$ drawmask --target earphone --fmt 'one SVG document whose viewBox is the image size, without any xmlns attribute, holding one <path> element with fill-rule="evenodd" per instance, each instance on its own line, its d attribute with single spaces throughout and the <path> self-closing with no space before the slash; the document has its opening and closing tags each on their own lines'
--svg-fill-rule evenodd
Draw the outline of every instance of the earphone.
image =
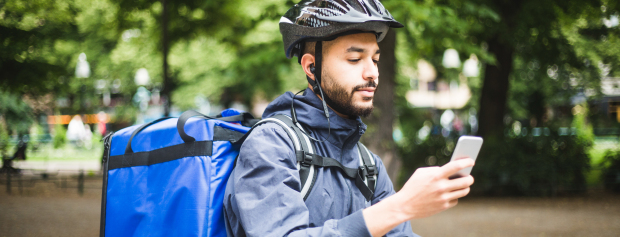
<svg viewBox="0 0 620 237">
<path fill-rule="evenodd" d="M 316 74 L 316 69 L 314 64 L 310 64 L 310 72 L 315 76 L 315 80 L 312 80 L 307 74 L 307 79 L 311 86 L 315 94 L 320 95 L 322 99 L 321 102 L 323 107 L 323 111 L 327 120 L 328 124 L 328 133 L 327 138 L 320 140 L 314 138 L 302 130 L 302 133 L 306 134 L 310 139 L 319 142 L 325 142 L 331 136 L 331 131 L 330 118 L 325 99 L 326 98 L 320 85 L 320 66 L 322 55 L 322 41 L 317 41 L 315 48 L 316 56 L 316 61 L 319 67 L 319 75 Z M 293 97 L 291 103 L 291 114 L 293 123 L 297 124 L 298 122 L 296 113 L 294 108 L 294 104 L 295 96 L 305 90 L 302 90 L 292 95 Z"/>
<path fill-rule="evenodd" d="M 315 74 L 315 80 L 310 80 L 310 78 L 308 78 L 308 81 L 312 81 L 314 83 L 310 83 L 315 94 L 319 94 L 320 92 L 320 88 L 319 83 L 321 82 L 317 80 L 319 79 L 316 75 L 316 69 L 313 63 L 312 65 L 311 63 L 310 67 L 310 71 L 314 76 Z"/>
</svg>

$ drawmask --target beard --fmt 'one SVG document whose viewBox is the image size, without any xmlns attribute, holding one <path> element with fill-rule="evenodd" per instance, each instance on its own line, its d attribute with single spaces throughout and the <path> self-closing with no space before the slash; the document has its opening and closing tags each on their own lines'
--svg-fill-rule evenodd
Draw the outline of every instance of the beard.
<svg viewBox="0 0 620 237">
<path fill-rule="evenodd" d="M 368 117 L 372 112 L 374 107 L 372 103 L 368 106 L 358 106 L 354 104 L 353 99 L 354 92 L 359 89 L 371 87 L 376 88 L 378 84 L 373 80 L 369 81 L 366 83 L 358 85 L 350 89 L 348 89 L 336 82 L 327 72 L 323 71 L 324 92 L 328 98 L 326 100 L 327 104 L 334 110 L 345 115 L 352 116 Z M 374 96 L 372 97 L 362 97 L 363 101 L 372 101 Z"/>
</svg>

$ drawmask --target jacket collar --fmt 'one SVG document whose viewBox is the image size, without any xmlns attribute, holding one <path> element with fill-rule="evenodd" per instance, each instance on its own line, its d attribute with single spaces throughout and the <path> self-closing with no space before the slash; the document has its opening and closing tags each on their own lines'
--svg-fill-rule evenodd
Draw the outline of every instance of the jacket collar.
<svg viewBox="0 0 620 237">
<path fill-rule="evenodd" d="M 340 117 L 332 109 L 328 107 L 330 118 L 329 126 L 323 110 L 322 102 L 316 94 L 307 87 L 303 94 L 295 96 L 294 105 L 298 121 L 303 125 L 311 128 L 316 131 L 320 137 L 314 137 L 320 140 L 325 139 L 328 135 L 328 128 L 331 128 L 331 133 L 329 136 L 328 141 L 338 147 L 343 148 L 345 141 L 347 146 L 353 146 L 360 139 L 362 134 L 366 131 L 367 127 L 358 116 L 352 119 Z M 262 117 L 267 118 L 279 114 L 291 115 L 291 105 L 294 93 L 287 92 L 280 96 L 270 103 L 265 110 Z M 347 141 L 353 139 L 353 142 L 347 142 Z"/>
</svg>

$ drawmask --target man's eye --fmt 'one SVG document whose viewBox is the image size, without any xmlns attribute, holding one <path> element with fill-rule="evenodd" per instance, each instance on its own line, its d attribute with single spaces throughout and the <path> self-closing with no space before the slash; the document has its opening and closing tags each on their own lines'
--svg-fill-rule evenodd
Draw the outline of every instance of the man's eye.
<svg viewBox="0 0 620 237">
<path fill-rule="evenodd" d="M 374 63 L 377 64 L 379 63 L 379 60 L 373 60 Z"/>
<path fill-rule="evenodd" d="M 347 61 L 352 62 L 357 62 L 361 60 L 359 59 L 350 59 Z"/>
</svg>

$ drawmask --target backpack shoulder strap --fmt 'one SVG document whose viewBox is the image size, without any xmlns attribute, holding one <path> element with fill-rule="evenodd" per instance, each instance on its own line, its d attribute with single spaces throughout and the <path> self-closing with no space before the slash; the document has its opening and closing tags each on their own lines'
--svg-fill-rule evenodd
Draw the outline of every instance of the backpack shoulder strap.
<svg viewBox="0 0 620 237">
<path fill-rule="evenodd" d="M 316 175 L 318 167 L 331 167 L 340 169 L 345 177 L 355 180 L 355 184 L 367 200 L 370 201 L 374 193 L 376 180 L 376 167 L 373 159 L 366 147 L 359 143 L 358 144 L 360 159 L 360 165 L 357 169 L 345 167 L 335 159 L 321 156 L 316 154 L 316 149 L 311 141 L 303 131 L 303 127 L 299 123 L 295 124 L 290 117 L 283 115 L 277 115 L 260 121 L 241 139 L 237 143 L 243 142 L 249 133 L 258 125 L 268 122 L 274 122 L 283 128 L 294 143 L 297 162 L 297 167 L 300 173 L 301 191 L 304 201 L 306 200 L 316 181 Z"/>
<path fill-rule="evenodd" d="M 237 142 L 242 143 L 249 134 L 256 126 L 269 122 L 274 123 L 282 127 L 289 137 L 293 142 L 297 159 L 297 165 L 300 175 L 301 188 L 300 192 L 303 197 L 304 201 L 307 199 L 309 193 L 316 180 L 315 172 L 316 174 L 316 169 L 315 165 L 299 159 L 299 154 L 303 154 L 307 153 L 311 154 L 315 154 L 315 149 L 309 138 L 302 132 L 302 128 L 299 124 L 295 125 L 289 117 L 285 115 L 279 114 L 269 118 L 263 119 L 256 123 L 247 134 Z"/>
<path fill-rule="evenodd" d="M 364 182 L 370 190 L 374 193 L 375 190 L 378 171 L 376 167 L 374 158 L 371 154 L 369 150 L 360 142 L 358 142 L 358 148 L 360 159 L 360 170 L 364 178 Z"/>
<path fill-rule="evenodd" d="M 360 166 L 356 169 L 346 167 L 336 160 L 329 157 L 324 157 L 316 154 L 314 145 L 308 137 L 307 133 L 303 132 L 303 127 L 298 123 L 294 124 L 291 118 L 285 115 L 281 118 L 286 120 L 285 123 L 293 129 L 301 139 L 308 144 L 307 149 L 296 151 L 298 166 L 302 180 L 302 193 L 305 201 L 308 196 L 309 192 L 313 187 L 316 180 L 315 170 L 319 167 L 331 167 L 340 169 L 345 177 L 355 180 L 356 185 L 367 201 L 371 200 L 374 193 L 376 181 L 376 167 L 374 164 L 374 160 L 368 150 L 363 144 L 359 143 L 358 148 L 362 152 L 358 152 L 360 155 Z M 306 179 L 305 172 L 309 173 Z"/>
<path fill-rule="evenodd" d="M 293 123 L 292 119 L 285 115 L 278 115 L 271 117 L 281 121 L 287 125 L 295 134 L 299 138 L 300 142 L 301 148 L 296 150 L 297 166 L 300 175 L 301 189 L 301 194 L 304 201 L 307 199 L 309 194 L 313 187 L 316 180 L 316 175 L 317 167 L 313 164 L 303 159 L 299 159 L 299 154 L 315 154 L 316 150 L 312 142 L 303 131 L 303 127 L 298 123 Z"/>
</svg>

